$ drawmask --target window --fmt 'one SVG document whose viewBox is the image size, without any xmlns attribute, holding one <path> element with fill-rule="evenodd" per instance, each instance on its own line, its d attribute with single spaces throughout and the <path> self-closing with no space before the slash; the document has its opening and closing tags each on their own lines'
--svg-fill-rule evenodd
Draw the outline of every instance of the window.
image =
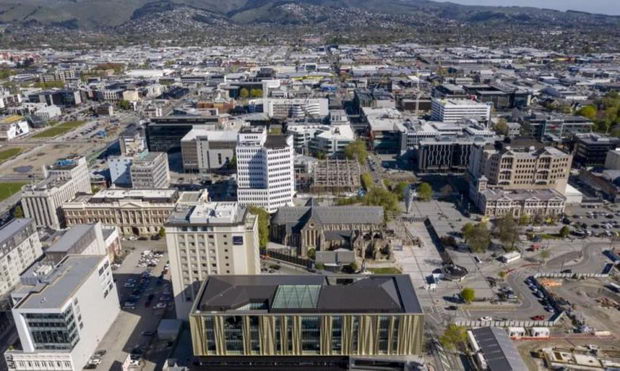
<svg viewBox="0 0 620 371">
<path fill-rule="evenodd" d="M 251 316 L 247 319 L 249 320 L 250 342 L 250 350 L 252 354 L 260 354 L 260 347 L 259 324 L 259 316 Z"/>
<path fill-rule="evenodd" d="M 209 352 L 215 352 L 216 350 L 215 334 L 214 327 L 214 322 L 213 317 L 207 317 L 205 320 L 205 336 L 207 348 L 208 353 Z"/>
<path fill-rule="evenodd" d="M 334 316 L 332 319 L 332 341 L 331 345 L 332 349 L 331 349 L 333 353 L 340 354 L 342 351 L 342 332 L 343 320 L 342 316 Z"/>
<path fill-rule="evenodd" d="M 389 330 L 390 322 L 390 317 L 386 316 L 379 316 L 378 321 L 378 352 L 384 354 L 388 353 Z"/>
<path fill-rule="evenodd" d="M 320 349 L 320 316 L 304 316 L 301 320 L 301 332 L 302 352 L 315 354 L 319 353 Z"/>
<path fill-rule="evenodd" d="M 391 347 L 391 354 L 398 354 L 398 337 L 399 331 L 400 317 L 394 317 L 391 344 L 390 349 Z"/>
<path fill-rule="evenodd" d="M 243 317 L 239 316 L 228 316 L 224 318 L 224 339 L 226 351 L 231 354 L 242 354 L 244 349 L 243 346 Z"/>
</svg>

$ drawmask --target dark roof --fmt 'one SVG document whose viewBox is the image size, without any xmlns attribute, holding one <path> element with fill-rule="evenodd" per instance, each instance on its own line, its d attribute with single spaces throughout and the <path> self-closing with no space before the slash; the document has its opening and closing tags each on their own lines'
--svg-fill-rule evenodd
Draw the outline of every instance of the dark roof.
<svg viewBox="0 0 620 371">
<path fill-rule="evenodd" d="M 283 207 L 279 208 L 274 217 L 271 223 L 282 225 L 287 225 L 292 228 L 301 228 L 311 219 L 320 224 L 382 224 L 384 221 L 384 211 L 382 207 L 376 206 L 306 206 L 302 207 Z"/>
<path fill-rule="evenodd" d="M 410 279 L 407 275 L 357 275 L 335 276 L 305 275 L 260 275 L 252 276 L 234 275 L 213 275 L 204 282 L 200 295 L 195 304 L 194 313 L 201 311 L 255 311 L 273 313 L 422 313 L 422 309 Z M 251 303 L 253 308 L 249 309 Z"/>
<path fill-rule="evenodd" d="M 287 147 L 287 143 L 288 135 L 270 135 L 272 134 L 268 135 L 264 145 L 267 148 L 275 149 Z"/>
<path fill-rule="evenodd" d="M 528 369 L 515 346 L 504 330 L 496 327 L 485 327 L 483 328 L 473 329 L 472 333 L 479 346 L 490 371 L 527 371 Z"/>
</svg>

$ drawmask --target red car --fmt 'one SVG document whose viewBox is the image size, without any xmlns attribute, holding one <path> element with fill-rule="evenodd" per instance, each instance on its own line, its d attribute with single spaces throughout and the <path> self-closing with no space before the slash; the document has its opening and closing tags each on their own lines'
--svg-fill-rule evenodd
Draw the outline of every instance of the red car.
<svg viewBox="0 0 620 371">
<path fill-rule="evenodd" d="M 540 321 L 544 320 L 545 317 L 542 315 L 535 315 L 537 316 L 532 316 L 531 319 L 536 321 Z"/>
</svg>

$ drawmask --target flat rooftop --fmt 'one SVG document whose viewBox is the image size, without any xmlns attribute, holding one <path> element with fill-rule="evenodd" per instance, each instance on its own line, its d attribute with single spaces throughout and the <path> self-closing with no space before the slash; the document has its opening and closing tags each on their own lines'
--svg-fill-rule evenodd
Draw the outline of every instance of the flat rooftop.
<svg viewBox="0 0 620 371">
<path fill-rule="evenodd" d="M 194 305 L 193 313 L 206 312 L 217 312 L 238 313 L 242 312 L 259 313 L 398 313 L 423 314 L 422 309 L 410 279 L 408 275 L 348 275 L 344 276 L 296 275 L 213 275 L 204 282 L 200 295 Z"/>
<path fill-rule="evenodd" d="M 95 228 L 95 224 L 79 224 L 73 226 L 62 235 L 63 236 L 45 251 L 48 252 L 65 252 L 69 251 L 72 247 L 94 228 Z"/>
<path fill-rule="evenodd" d="M 247 209 L 235 202 L 211 202 L 207 203 L 201 203 L 195 206 L 189 205 L 183 208 L 177 208 L 168 219 L 166 224 L 181 225 L 185 224 L 216 225 L 227 225 L 240 224 L 244 222 Z"/>
<path fill-rule="evenodd" d="M 97 268 L 101 261 L 107 257 L 103 256 L 78 255 L 70 255 L 59 263 L 51 274 L 44 278 L 40 284 L 31 288 L 30 293 L 16 305 L 16 309 L 61 309 L 69 298 L 73 296 L 74 294 L 86 280 Z"/>
<path fill-rule="evenodd" d="M 27 218 L 17 218 L 19 219 L 14 219 L 0 228 L 0 246 L 2 246 L 6 241 L 25 229 L 33 222 L 33 219 Z M 0 251 L 0 256 L 2 255 Z"/>
<path fill-rule="evenodd" d="M 494 327 L 485 327 L 472 330 L 472 334 L 477 342 L 488 365 L 490 371 L 524 371 L 528 370 L 519 353 L 512 341 L 504 330 Z"/>
</svg>

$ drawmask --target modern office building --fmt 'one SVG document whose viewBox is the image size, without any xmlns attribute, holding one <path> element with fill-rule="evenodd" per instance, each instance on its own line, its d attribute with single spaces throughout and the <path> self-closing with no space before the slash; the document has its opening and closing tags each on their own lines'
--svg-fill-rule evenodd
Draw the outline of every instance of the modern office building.
<svg viewBox="0 0 620 371">
<path fill-rule="evenodd" d="M 480 122 L 485 123 L 489 121 L 490 117 L 491 106 L 488 104 L 465 99 L 433 99 L 432 104 L 432 113 L 431 120 L 451 123 L 455 123 L 465 119 L 473 119 Z"/>
<path fill-rule="evenodd" d="M 243 205 L 253 205 L 262 207 L 271 213 L 276 211 L 279 207 L 292 204 L 295 190 L 294 156 L 293 137 L 284 135 L 268 135 L 264 127 L 255 127 L 251 128 L 242 128 L 239 133 L 236 150 L 237 164 L 237 179 L 238 185 L 237 194 L 239 203 Z"/>
<path fill-rule="evenodd" d="M 579 134 L 575 135 L 574 155 L 574 162 L 575 164 L 587 167 L 592 166 L 601 166 L 605 165 L 608 152 L 615 149 L 620 146 L 620 138 L 612 137 L 594 133 L 589 133 L 585 134 Z"/>
<path fill-rule="evenodd" d="M 265 98 L 263 102 L 264 106 L 263 110 L 267 113 L 270 118 L 284 119 L 291 118 L 303 118 L 307 117 L 314 118 L 326 118 L 329 114 L 329 101 L 325 98 Z"/>
<path fill-rule="evenodd" d="M 107 158 L 106 163 L 109 169 L 110 177 L 111 184 L 122 187 L 131 187 L 131 175 L 130 170 L 133 160 L 133 156 L 128 156 L 123 155 L 119 156 L 111 156 Z"/>
<path fill-rule="evenodd" d="M 609 150 L 606 155 L 604 165 L 605 169 L 614 170 L 620 170 L 620 149 L 614 148 L 616 149 Z"/>
<path fill-rule="evenodd" d="M 86 161 L 84 157 L 72 157 L 56 161 L 55 165 L 49 166 L 44 168 L 44 175 L 45 179 L 36 185 L 27 185 L 22 188 L 22 204 L 25 216 L 34 219 L 37 227 L 49 227 L 55 229 L 59 229 L 66 225 L 60 208 L 65 203 L 71 200 L 79 193 L 91 193 L 90 177 Z"/>
<path fill-rule="evenodd" d="M 79 224 L 87 224 L 100 222 L 105 225 L 113 225 L 119 227 L 121 233 L 127 235 L 152 235 L 158 233 L 177 204 L 189 204 L 203 202 L 209 197 L 207 192 L 179 192 L 171 189 L 139 190 L 107 189 L 101 191 L 94 195 L 81 196 L 70 202 L 64 204 L 62 210 L 68 226 Z"/>
<path fill-rule="evenodd" d="M 178 318 L 187 320 L 192 303 L 198 292 L 200 283 L 212 275 L 237 275 L 260 274 L 258 227 L 258 217 L 237 203 L 206 203 L 194 206 L 178 207 L 165 222 L 167 244 L 171 268 L 171 276 L 176 309 Z"/>
<path fill-rule="evenodd" d="M 520 122 L 526 133 L 540 140 L 545 139 L 558 142 L 570 139 L 577 134 L 584 134 L 591 133 L 593 128 L 593 122 L 586 118 L 580 116 L 576 116 L 556 114 L 551 115 L 545 114 L 533 114 L 522 118 Z"/>
<path fill-rule="evenodd" d="M 143 152 L 146 148 L 146 143 L 144 135 L 144 129 L 134 124 L 128 126 L 119 136 L 119 143 L 122 156 L 132 156 L 138 153 Z"/>
<path fill-rule="evenodd" d="M 192 172 L 207 173 L 225 169 L 231 162 L 235 155 L 235 149 L 237 144 L 238 132 L 233 130 L 220 130 L 192 129 L 181 141 L 181 150 L 183 162 L 183 167 L 186 172 Z"/>
<path fill-rule="evenodd" d="M 133 189 L 164 189 L 170 187 L 170 175 L 168 159 L 168 155 L 163 152 L 149 152 L 145 151 L 134 155 L 132 163 L 130 167 L 131 184 Z"/>
<path fill-rule="evenodd" d="M 363 275 L 359 276 L 285 275 L 237 276 L 211 276 L 204 282 L 191 310 L 190 323 L 194 355 L 206 366 L 247 365 L 248 369 L 256 362 L 277 369 L 293 361 L 297 367 L 301 364 L 318 369 L 335 359 L 347 360 L 358 356 L 376 359 L 420 355 L 423 348 L 423 311 L 409 277 L 405 275 Z"/>
<path fill-rule="evenodd" d="M 19 282 L 19 276 L 42 255 L 42 245 L 39 239 L 34 220 L 27 218 L 15 219 L 0 228 L 0 299 L 4 298 Z"/>
<path fill-rule="evenodd" d="M 347 145 L 356 140 L 355 134 L 349 124 L 324 125 L 320 124 L 308 124 L 300 123 L 287 126 L 287 132 L 293 135 L 295 148 L 298 153 L 305 154 L 321 154 L 330 157 L 336 154 L 342 154 Z"/>
<path fill-rule="evenodd" d="M 5 357 L 9 370 L 82 370 L 96 350 L 98 345 L 120 312 L 117 290 L 112 275 L 109 259 L 105 256 L 71 255 L 66 257 L 57 265 L 40 264 L 22 275 L 22 285 L 12 295 L 15 304 L 12 311 L 15 324 L 22 349 L 5 351 Z"/>
<path fill-rule="evenodd" d="M 216 130 L 218 123 L 225 119 L 217 114 L 217 110 L 210 115 L 173 115 L 161 117 L 151 118 L 149 123 L 146 124 L 146 138 L 149 151 L 157 152 L 174 152 L 181 150 L 181 140 L 186 135 L 194 128 L 202 128 Z"/>
</svg>

